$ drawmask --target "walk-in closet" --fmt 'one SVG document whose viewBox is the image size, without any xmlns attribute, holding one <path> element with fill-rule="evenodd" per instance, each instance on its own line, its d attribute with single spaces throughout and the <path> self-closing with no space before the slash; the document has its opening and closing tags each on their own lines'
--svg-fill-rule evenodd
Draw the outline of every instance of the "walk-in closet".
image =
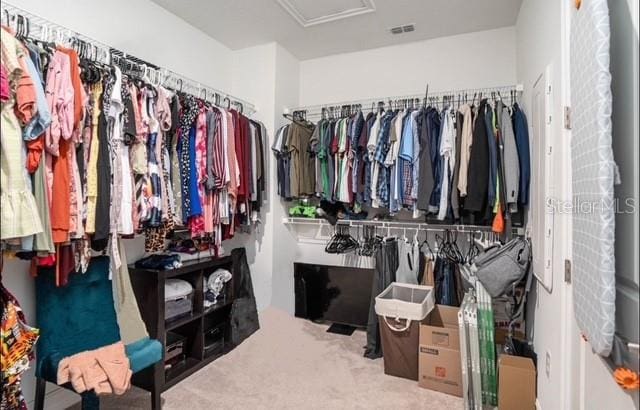
<svg viewBox="0 0 640 410">
<path fill-rule="evenodd" d="M 13 0 L 1 3 L 0 272 L 1 410 L 202 409 L 638 409 L 640 405 L 639 227 L 638 0 L 322 0 L 137 0 L 129 1 Z"/>
</svg>

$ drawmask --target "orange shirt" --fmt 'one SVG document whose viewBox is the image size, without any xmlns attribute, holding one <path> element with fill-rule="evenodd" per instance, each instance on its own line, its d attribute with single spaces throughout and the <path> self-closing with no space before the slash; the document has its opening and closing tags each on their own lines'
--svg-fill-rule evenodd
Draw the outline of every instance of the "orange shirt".
<svg viewBox="0 0 640 410">
<path fill-rule="evenodd" d="M 52 239 L 55 244 L 63 243 L 69 241 L 69 235 L 71 212 L 70 193 L 71 183 L 70 167 L 69 165 L 71 140 L 61 139 L 59 145 L 59 157 L 52 157 L 53 165 L 52 192 L 51 201 L 51 218 Z"/>
<path fill-rule="evenodd" d="M 36 171 L 39 165 L 42 155 L 44 148 L 44 138 L 42 135 L 37 138 L 33 140 L 26 141 L 27 151 L 27 161 L 26 166 L 29 173 L 32 174 Z"/>
</svg>

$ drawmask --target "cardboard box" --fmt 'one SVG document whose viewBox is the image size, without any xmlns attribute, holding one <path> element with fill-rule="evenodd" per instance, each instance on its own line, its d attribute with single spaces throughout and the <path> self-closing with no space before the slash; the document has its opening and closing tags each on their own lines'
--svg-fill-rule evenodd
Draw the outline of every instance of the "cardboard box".
<svg viewBox="0 0 640 410">
<path fill-rule="evenodd" d="M 534 410 L 536 397 L 536 370 L 533 361 L 529 358 L 506 355 L 500 355 L 498 364 L 499 368 L 498 404 L 500 410 Z"/>
<path fill-rule="evenodd" d="M 462 397 L 462 386 L 461 363 L 459 335 L 457 314 L 458 308 L 437 304 L 420 326 L 419 355 L 419 386 L 433 390 Z"/>
</svg>

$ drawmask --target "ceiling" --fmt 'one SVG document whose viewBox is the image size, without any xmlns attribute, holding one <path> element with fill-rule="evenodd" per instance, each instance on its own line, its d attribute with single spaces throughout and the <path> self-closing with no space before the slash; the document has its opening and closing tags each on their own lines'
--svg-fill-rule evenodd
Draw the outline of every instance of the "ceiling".
<svg viewBox="0 0 640 410">
<path fill-rule="evenodd" d="M 234 50 L 276 41 L 301 60 L 440 37 L 515 25 L 522 0 L 309 0 L 151 0 Z M 394 35 L 389 32 L 390 28 L 415 23 L 415 31 Z M 371 11 L 371 3 L 375 9 Z"/>
</svg>

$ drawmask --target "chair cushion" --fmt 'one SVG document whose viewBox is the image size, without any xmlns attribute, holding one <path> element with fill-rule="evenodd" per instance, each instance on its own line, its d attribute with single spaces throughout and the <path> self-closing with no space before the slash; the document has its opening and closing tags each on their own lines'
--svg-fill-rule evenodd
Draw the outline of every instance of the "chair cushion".
<svg viewBox="0 0 640 410">
<path fill-rule="evenodd" d="M 36 281 L 36 307 L 37 323 L 41 335 L 37 344 L 37 354 L 36 375 L 51 381 L 55 380 L 58 362 L 62 359 L 84 351 L 92 350 L 120 341 L 120 336 L 113 301 L 112 284 L 108 277 L 109 265 L 109 257 L 101 256 L 92 259 L 86 273 L 72 273 L 66 286 L 58 288 L 55 284 L 55 270 L 50 268 L 40 269 Z"/>
<path fill-rule="evenodd" d="M 156 363 L 163 359 L 163 350 L 162 345 L 158 340 L 146 338 L 141 339 L 125 346 L 126 353 L 130 361 L 130 367 L 133 373 L 135 373 Z"/>
<path fill-rule="evenodd" d="M 108 277 L 109 267 L 109 258 L 105 256 L 92 258 L 86 273 L 72 273 L 66 286 L 58 288 L 55 284 L 55 270 L 50 268 L 40 269 L 36 280 L 36 303 L 37 323 L 41 333 L 37 346 L 36 376 L 56 384 L 58 364 L 62 359 L 84 351 L 92 350 L 118 342 L 120 337 L 113 301 L 112 284 Z M 147 337 L 125 346 L 131 369 L 134 373 L 162 360 L 162 344 L 158 341 Z"/>
</svg>

